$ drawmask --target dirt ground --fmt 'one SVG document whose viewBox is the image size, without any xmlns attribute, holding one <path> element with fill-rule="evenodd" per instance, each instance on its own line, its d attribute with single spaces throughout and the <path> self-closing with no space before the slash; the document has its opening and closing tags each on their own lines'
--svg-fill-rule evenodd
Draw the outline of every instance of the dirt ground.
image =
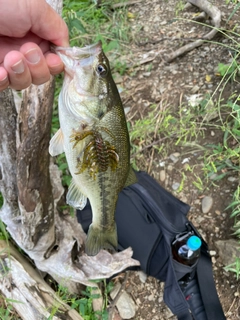
<svg viewBox="0 0 240 320">
<path fill-rule="evenodd" d="M 150 105 L 157 104 L 160 109 L 164 101 L 168 108 L 177 109 L 182 102 L 186 102 L 188 96 L 195 94 L 213 94 L 220 81 L 220 77 L 216 73 L 217 63 L 228 63 L 231 59 L 231 51 L 226 47 L 230 44 L 230 40 L 220 35 L 214 38 L 214 43 L 207 43 L 169 63 L 164 62 L 164 57 L 188 41 L 178 40 L 184 38 L 196 38 L 208 32 L 208 28 L 185 20 L 177 20 L 175 12 L 177 1 L 152 0 L 139 2 L 129 7 L 129 12 L 134 15 L 131 21 L 132 31 L 135 36 L 135 44 L 128 48 L 129 52 L 124 58 L 131 64 L 141 61 L 140 65 L 136 67 L 134 75 L 123 74 L 117 82 L 123 90 L 121 94 L 125 106 L 130 108 L 128 119 L 143 119 L 147 113 Z M 227 177 L 214 183 L 204 180 L 204 176 L 202 171 L 203 161 L 199 152 L 190 152 L 185 146 L 176 146 L 174 139 L 166 147 L 165 154 L 153 152 L 151 147 L 143 151 L 144 156 L 138 163 L 139 169 L 147 171 L 157 179 L 167 189 L 177 197 L 191 205 L 189 217 L 200 231 L 208 243 L 212 254 L 212 259 L 217 290 L 227 319 L 232 320 L 240 319 L 239 297 L 240 291 L 240 285 L 232 273 L 225 272 L 214 241 L 221 239 L 227 239 L 231 238 L 233 219 L 229 218 L 230 211 L 226 210 L 236 189 L 239 178 L 229 180 Z M 137 306 L 136 320 L 176 319 L 166 307 L 162 299 L 163 291 L 163 284 L 149 276 L 146 281 L 141 281 L 138 274 L 131 272 L 125 289 L 131 294 Z M 214 129 L 214 119 L 211 128 L 206 128 L 205 135 L 197 142 L 201 145 L 221 142 L 223 137 L 223 132 Z M 226 22 L 234 7 L 222 0 L 218 0 L 214 3 L 222 11 L 222 27 L 226 26 Z M 202 214 L 201 199 L 205 196 L 211 196 L 213 200 L 213 206 L 207 214 Z M 194 14 L 198 12 L 197 7 L 181 11 L 178 16 L 185 19 L 192 19 Z M 185 178 L 183 190 L 179 192 L 174 191 L 174 183 L 180 183 L 182 178 L 182 172 L 184 172 Z M 197 176 L 201 176 L 205 184 L 203 190 L 199 190 L 193 183 Z M 235 82 L 228 85 L 225 90 L 226 95 L 238 90 L 239 85 Z M 233 25 L 238 24 L 235 31 L 239 31 L 239 12 L 236 12 L 229 23 Z M 184 161 L 187 157 L 189 165 L 193 168 L 192 172 L 184 170 Z M 211 76 L 211 81 L 206 81 L 206 75 Z M 237 35 L 234 39 L 239 42 Z M 159 175 L 161 170 L 163 176 Z"/>
</svg>

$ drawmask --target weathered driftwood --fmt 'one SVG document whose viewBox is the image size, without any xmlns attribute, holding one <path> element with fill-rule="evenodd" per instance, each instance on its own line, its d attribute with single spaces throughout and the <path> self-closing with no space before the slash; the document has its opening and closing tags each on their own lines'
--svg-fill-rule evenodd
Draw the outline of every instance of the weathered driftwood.
<svg viewBox="0 0 240 320">
<path fill-rule="evenodd" d="M 70 291 L 77 292 L 80 284 L 95 286 L 95 284 L 89 280 L 107 278 L 131 266 L 140 264 L 135 260 L 131 259 L 132 252 L 130 248 L 122 252 L 111 255 L 103 249 L 96 257 L 90 257 L 85 254 L 83 248 L 84 241 L 86 236 L 76 218 L 68 214 L 64 215 L 57 211 L 57 204 L 63 193 L 59 171 L 51 161 L 48 152 L 48 148 L 50 136 L 51 118 L 54 89 L 53 79 L 42 86 L 31 86 L 26 90 L 22 92 L 22 97 L 18 97 L 15 105 L 12 91 L 8 89 L 0 93 L 0 191 L 4 199 L 4 203 L 0 210 L 0 218 L 6 225 L 7 229 L 20 248 L 25 251 L 34 262 L 37 268 L 50 274 L 56 281 L 68 287 Z M 0 289 L 5 296 L 9 290 L 9 283 L 8 274 L 18 274 L 22 281 L 20 286 L 26 291 L 30 283 L 37 283 L 36 279 L 31 279 L 25 273 L 24 267 L 14 257 L 1 258 L 4 264 L 10 266 L 10 273 L 6 274 L 6 279 L 2 277 Z M 30 305 L 34 306 L 44 319 L 45 315 L 42 310 L 42 304 L 31 300 Z M 49 1 L 55 9 L 61 8 L 61 1 Z M 14 292 L 14 299 L 22 301 L 19 290 Z M 29 316 L 24 316 L 27 312 L 22 312 L 23 319 L 35 319 Z M 32 293 L 29 288 L 28 297 L 32 300 Z M 27 309 L 29 300 L 24 302 Z"/>
<path fill-rule="evenodd" d="M 209 32 L 200 39 L 193 42 L 187 44 L 183 46 L 171 53 L 166 56 L 165 58 L 167 62 L 170 62 L 175 59 L 181 55 L 194 49 L 197 47 L 201 46 L 206 40 L 208 41 L 212 39 L 217 33 L 220 27 L 221 21 L 221 11 L 215 6 L 206 0 L 187 0 L 187 2 L 197 7 L 204 12 L 211 18 L 212 24 L 213 26 L 210 32 Z"/>
<path fill-rule="evenodd" d="M 5 297 L 10 300 L 12 305 L 22 319 L 33 320 L 48 319 L 52 315 L 52 319 L 57 320 L 65 319 L 72 320 L 83 320 L 83 318 L 74 310 L 60 299 L 49 285 L 47 285 L 40 275 L 20 253 L 10 244 L 3 240 L 0 240 L 0 274 L 1 278 L 0 285 L 0 290 Z"/>
</svg>

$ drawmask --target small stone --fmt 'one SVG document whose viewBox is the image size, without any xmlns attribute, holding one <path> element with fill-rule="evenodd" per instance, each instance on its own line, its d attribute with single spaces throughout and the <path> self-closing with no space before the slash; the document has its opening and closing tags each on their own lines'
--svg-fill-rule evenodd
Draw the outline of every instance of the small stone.
<svg viewBox="0 0 240 320">
<path fill-rule="evenodd" d="M 160 170 L 160 181 L 163 182 L 164 182 L 166 178 L 166 174 L 165 170 Z"/>
<path fill-rule="evenodd" d="M 148 295 L 148 300 L 151 301 L 155 300 L 154 299 L 154 295 L 152 293 L 149 297 Z"/>
<path fill-rule="evenodd" d="M 159 25 L 166 25 L 167 23 L 167 21 L 165 20 L 161 22 L 160 21 Z"/>
<path fill-rule="evenodd" d="M 201 202 L 200 199 L 196 199 L 195 201 L 194 199 L 194 204 L 199 205 L 200 205 Z"/>
<path fill-rule="evenodd" d="M 130 319 L 134 317 L 135 317 L 136 311 L 136 306 L 133 300 L 129 294 L 124 290 L 122 290 L 122 292 L 116 304 L 116 306 L 119 312 L 120 316 L 124 319 Z M 118 293 L 121 287 L 121 283 L 117 283 L 115 287 L 113 289 L 110 294 L 111 298 L 114 299 Z"/>
<path fill-rule="evenodd" d="M 202 212 L 205 214 L 209 212 L 213 204 L 213 200 L 212 197 L 208 196 L 205 196 L 202 200 Z"/>
<path fill-rule="evenodd" d="M 209 251 L 209 252 L 211 256 L 212 256 L 216 255 L 216 251 L 212 250 Z"/>
<path fill-rule="evenodd" d="M 172 189 L 176 191 L 180 186 L 180 183 L 176 182 L 172 184 Z"/>
<path fill-rule="evenodd" d="M 219 210 L 215 210 L 215 213 L 218 215 L 222 214 L 221 213 Z"/>
<path fill-rule="evenodd" d="M 169 157 L 172 161 L 173 163 L 177 163 L 179 159 L 178 156 L 177 158 L 175 154 L 171 154 Z"/>
<path fill-rule="evenodd" d="M 143 76 L 148 77 L 151 75 L 151 72 L 145 72 L 144 71 Z"/>
<path fill-rule="evenodd" d="M 185 203 L 189 202 L 188 201 L 187 197 L 184 195 L 182 196 L 181 196 L 180 200 Z"/>
<path fill-rule="evenodd" d="M 172 171 L 173 170 L 173 166 L 172 165 L 168 165 L 167 169 L 168 171 Z"/>
<path fill-rule="evenodd" d="M 238 179 L 235 177 L 229 177 L 226 179 L 230 182 L 234 182 Z"/>
<path fill-rule="evenodd" d="M 139 278 L 142 283 L 145 283 L 147 279 L 147 274 L 142 271 L 140 271 L 136 274 L 138 274 Z"/>
<path fill-rule="evenodd" d="M 180 157 L 180 153 L 178 152 L 176 152 L 172 154 L 176 157 Z"/>
<path fill-rule="evenodd" d="M 199 225 L 201 225 L 202 221 L 204 221 L 204 217 L 203 217 L 199 215 L 199 216 L 196 217 L 196 223 Z"/>
<path fill-rule="evenodd" d="M 195 85 L 191 90 L 192 93 L 197 93 L 199 91 L 200 87 L 197 85 Z"/>
<path fill-rule="evenodd" d="M 182 164 L 188 163 L 190 159 L 191 158 L 185 158 L 182 160 Z"/>
<path fill-rule="evenodd" d="M 219 240 L 215 241 L 215 244 L 218 250 L 218 253 L 221 260 L 224 265 L 226 266 L 228 265 L 236 262 L 236 258 L 240 258 L 240 249 L 239 251 L 240 246 L 239 241 L 234 239 L 231 239 L 227 240 Z"/>
</svg>

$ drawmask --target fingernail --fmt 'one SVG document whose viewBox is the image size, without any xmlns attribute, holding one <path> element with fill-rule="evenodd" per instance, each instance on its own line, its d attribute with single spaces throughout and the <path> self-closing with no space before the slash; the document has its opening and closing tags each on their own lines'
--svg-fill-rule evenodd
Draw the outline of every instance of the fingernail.
<svg viewBox="0 0 240 320">
<path fill-rule="evenodd" d="M 8 82 L 8 76 L 6 76 L 6 77 L 1 80 L 0 79 L 0 84 L 3 85 L 7 82 Z"/>
<path fill-rule="evenodd" d="M 24 72 L 24 64 L 22 60 L 20 60 L 11 67 L 12 71 L 17 74 L 20 74 Z"/>
<path fill-rule="evenodd" d="M 33 64 L 37 64 L 40 60 L 40 58 L 41 58 L 39 53 L 37 49 L 31 49 L 25 53 L 25 57 L 27 60 L 29 62 Z"/>
</svg>

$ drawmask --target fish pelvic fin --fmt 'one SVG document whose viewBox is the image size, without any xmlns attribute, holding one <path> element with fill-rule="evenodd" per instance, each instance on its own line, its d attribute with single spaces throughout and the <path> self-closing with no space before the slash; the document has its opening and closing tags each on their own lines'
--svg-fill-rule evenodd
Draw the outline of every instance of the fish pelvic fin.
<svg viewBox="0 0 240 320">
<path fill-rule="evenodd" d="M 71 206 L 77 209 L 83 210 L 86 205 L 87 201 L 87 197 L 82 193 L 79 187 L 75 184 L 74 180 L 72 180 L 70 185 L 68 191 L 66 198 L 66 202 Z"/>
<path fill-rule="evenodd" d="M 90 256 L 94 256 L 98 254 L 98 252 L 102 249 L 104 249 L 112 251 L 116 251 L 118 245 L 117 232 L 116 224 L 114 225 L 112 229 L 101 229 L 94 227 L 92 223 L 89 228 L 85 245 L 85 250 L 86 254 Z"/>
<path fill-rule="evenodd" d="M 49 150 L 50 155 L 52 156 L 56 156 L 64 152 L 63 141 L 63 134 L 61 129 L 59 129 L 55 134 L 50 141 Z"/>
<path fill-rule="evenodd" d="M 126 180 L 124 187 L 130 186 L 131 185 L 135 183 L 137 183 L 137 178 L 135 173 L 133 169 L 131 168 L 133 167 L 130 167 L 127 179 Z"/>
</svg>

